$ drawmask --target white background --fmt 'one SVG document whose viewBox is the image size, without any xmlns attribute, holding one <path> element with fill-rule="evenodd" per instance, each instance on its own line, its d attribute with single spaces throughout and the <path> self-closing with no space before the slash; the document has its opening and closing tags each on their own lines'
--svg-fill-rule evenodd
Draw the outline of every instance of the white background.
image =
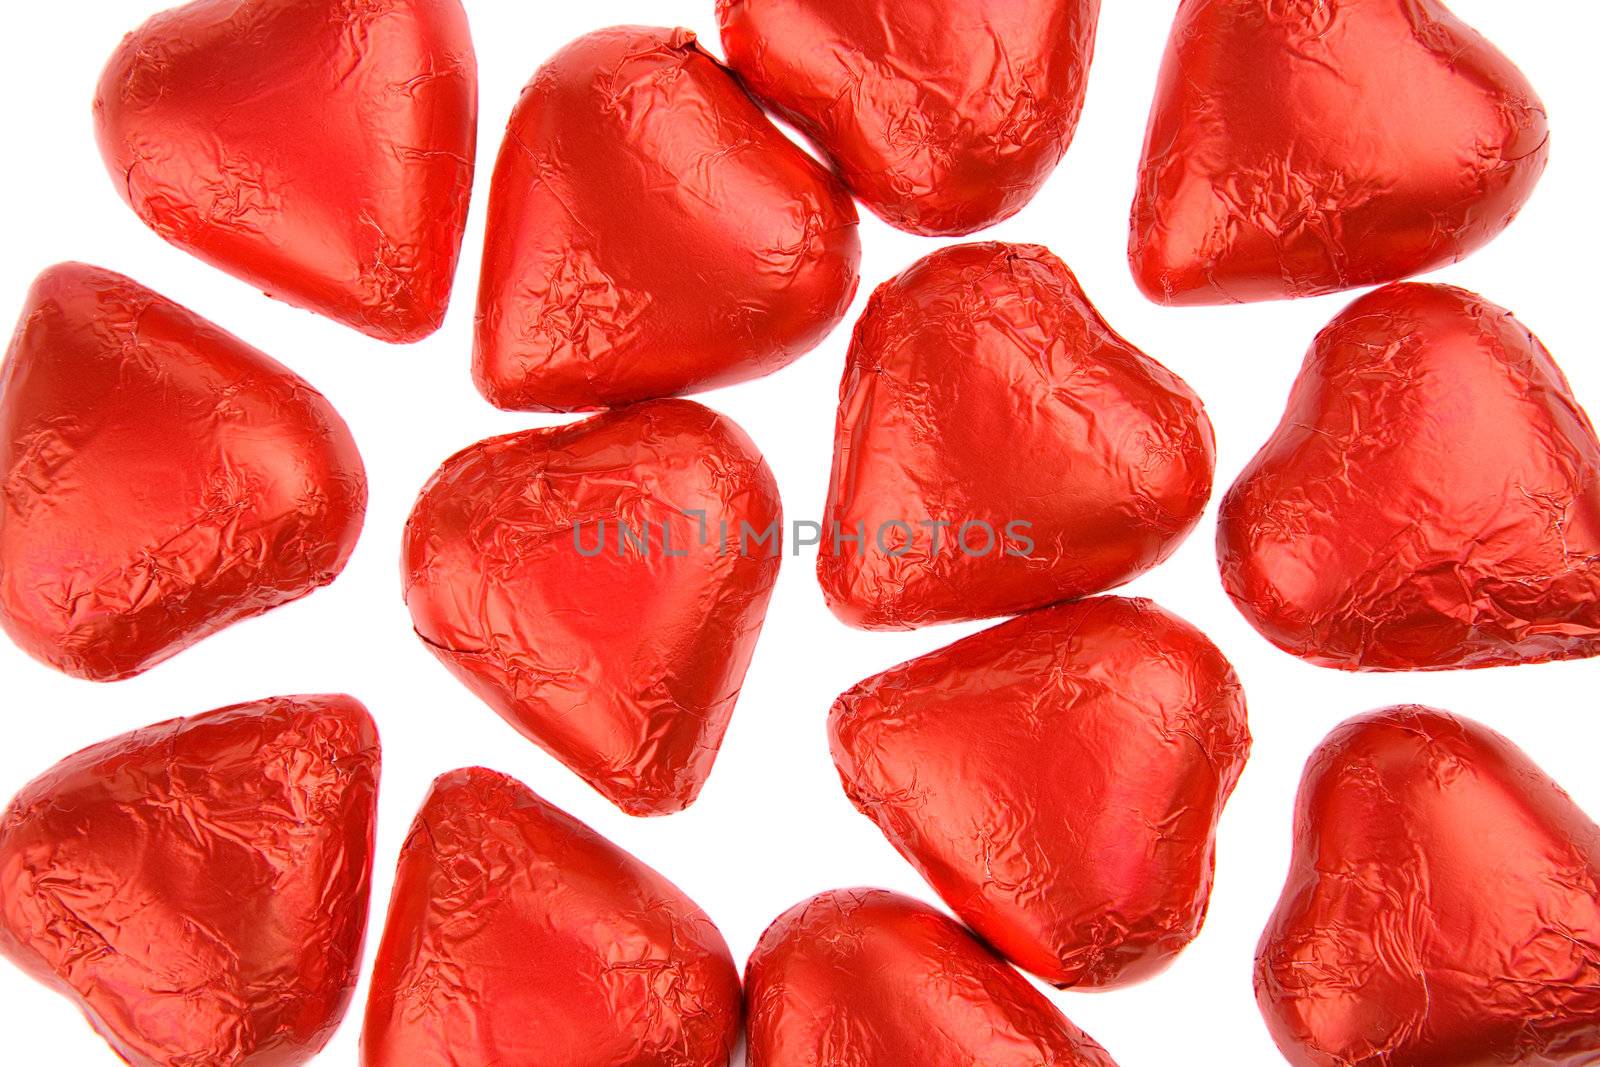
<svg viewBox="0 0 1600 1067">
<path fill-rule="evenodd" d="M 421 345 L 395 349 L 269 299 L 161 242 L 118 199 L 96 153 L 89 108 L 100 67 L 123 34 L 163 5 L 156 0 L 4 4 L 0 190 L 5 247 L 0 268 L 0 322 L 12 321 L 33 275 L 56 260 L 81 259 L 129 274 L 272 353 L 325 392 L 353 426 L 372 480 L 365 537 L 342 579 L 307 599 L 226 631 L 137 679 L 105 687 L 66 679 L 0 641 L 0 797 L 78 748 L 143 724 L 273 694 L 346 690 L 369 705 L 384 732 L 385 762 L 370 955 L 381 925 L 398 845 L 432 777 L 460 765 L 484 764 L 514 775 L 672 877 L 717 920 L 741 964 L 769 920 L 806 895 L 838 886 L 879 885 L 934 899 L 920 880 L 844 797 L 827 753 L 824 720 L 832 699 L 859 679 L 982 627 L 970 625 L 893 636 L 850 631 L 824 609 L 810 555 L 787 560 L 762 642 L 715 772 L 697 805 L 680 816 L 642 822 L 623 816 L 469 695 L 414 639 L 398 588 L 399 533 L 418 488 L 446 455 L 478 439 L 556 419 L 496 412 L 475 393 L 467 369 L 487 183 L 503 124 L 522 84 L 551 52 L 583 31 L 624 22 L 691 26 L 717 51 L 713 0 L 595 0 L 574 4 L 468 0 L 482 73 L 478 185 L 454 304 L 444 330 Z M 1478 718 L 1509 734 L 1592 812 L 1600 812 L 1595 698 L 1600 662 L 1439 675 L 1355 676 L 1310 667 L 1276 651 L 1246 626 L 1222 593 L 1212 557 L 1213 511 L 1172 562 L 1130 586 L 1202 626 L 1234 661 L 1249 695 L 1255 754 L 1223 822 L 1212 916 L 1202 936 L 1166 974 L 1131 990 L 1051 996 L 1126 1067 L 1281 1063 L 1258 1017 L 1250 987 L 1254 945 L 1286 872 L 1292 802 L 1303 761 L 1329 729 L 1350 715 L 1390 703 L 1423 701 Z M 1218 496 L 1274 427 L 1308 341 L 1351 297 L 1217 309 L 1160 309 L 1139 297 L 1125 265 L 1126 221 L 1145 120 L 1174 0 L 1109 0 L 1082 124 L 1065 164 L 1029 209 L 984 237 L 1046 243 L 1070 264 L 1114 327 L 1190 382 L 1206 400 L 1219 438 Z M 1550 110 L 1554 149 L 1549 171 L 1520 220 L 1484 251 L 1438 275 L 1511 308 L 1549 345 L 1582 399 L 1600 406 L 1600 359 L 1595 340 L 1596 172 L 1593 41 L 1600 38 L 1600 6 L 1563 0 L 1456 0 L 1454 11 L 1499 44 L 1530 76 Z M 700 398 L 741 422 L 776 469 L 790 518 L 819 518 L 826 489 L 837 388 L 849 332 L 842 327 L 825 346 L 776 376 Z M 0 966 L 0 1061 L 70 1067 L 116 1062 L 68 1003 Z M 863 294 L 938 245 L 863 217 Z M 355 1062 L 364 983 L 349 1018 L 319 1063 Z"/>
</svg>

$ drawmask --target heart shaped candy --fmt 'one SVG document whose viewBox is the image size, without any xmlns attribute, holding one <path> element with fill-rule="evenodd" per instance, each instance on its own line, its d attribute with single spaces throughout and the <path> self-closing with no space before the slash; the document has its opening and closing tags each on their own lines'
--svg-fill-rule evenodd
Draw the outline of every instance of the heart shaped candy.
<svg viewBox="0 0 1600 1067">
<path fill-rule="evenodd" d="M 378 732 L 364 708 L 348 696 L 274 698 L 148 727 L 83 750 L 23 788 L 0 819 L 0 953 L 77 1004 L 120 1057 L 136 1067 L 288 1067 L 307 1062 L 322 1048 L 343 1016 L 357 979 L 367 915 L 379 762 Z"/>
<path fill-rule="evenodd" d="M 104 681 L 136 675 L 223 627 L 299 598 L 334 580 L 353 551 L 365 513 L 365 471 L 348 427 L 324 397 L 291 371 L 214 325 L 121 275 L 76 263 L 48 269 L 33 285 L 0 377 L 0 625 L 29 654 L 74 676 Z"/>
<path fill-rule="evenodd" d="M 781 506 L 774 478 L 750 439 L 730 420 L 690 401 L 652 401 L 569 425 L 489 439 L 450 458 L 424 489 L 407 525 L 404 549 L 405 595 L 419 636 L 451 671 L 505 718 L 632 815 L 666 814 L 692 804 L 710 771 L 751 659 L 780 564 Z"/>
<path fill-rule="evenodd" d="M 688 30 L 620 27 L 587 34 L 558 53 L 531 80 L 512 115 L 494 175 L 479 300 L 473 375 L 486 397 L 503 408 L 554 411 L 588 410 L 726 385 L 776 371 L 819 344 L 841 320 L 858 288 L 857 213 L 842 185 L 773 126 L 732 75 L 702 50 Z"/>
<path fill-rule="evenodd" d="M 1064 263 L 1038 246 L 987 243 L 945 248 L 878 289 L 856 329 L 841 392 L 835 455 L 817 572 L 830 606 L 846 622 L 872 629 L 906 629 L 933 623 L 1009 615 L 1122 585 L 1167 558 L 1199 520 L 1210 493 L 1215 443 L 1202 403 L 1185 382 L 1121 339 L 1097 313 Z"/>
<path fill-rule="evenodd" d="M 453 281 L 473 182 L 477 100 L 476 60 L 460 0 L 201 0 L 155 16 L 123 41 L 104 71 L 95 103 L 97 133 L 105 162 L 119 192 L 147 225 L 176 246 L 272 295 L 389 342 L 417 341 L 442 325 Z"/>
<path fill-rule="evenodd" d="M 1600 655 L 1600 441 L 1547 350 L 1510 313 L 1462 289 L 1409 283 L 1386 287 L 1355 302 L 1316 338 L 1295 386 L 1283 422 L 1223 500 L 1217 550 L 1226 589 L 1249 621 L 1279 647 L 1320 665 L 1352 670 L 1427 670 L 1505 665 Z"/>
<path fill-rule="evenodd" d="M 1198 630 L 1148 601 L 1101 597 L 1028 614 L 867 680 L 840 697 L 829 718 L 831 746 L 846 792 L 965 922 L 1004 957 L 1059 986 L 1112 987 L 1158 974 L 1199 932 L 1209 903 L 1218 817 L 1244 766 L 1250 743 L 1241 686 L 1225 658 Z"/>
<path fill-rule="evenodd" d="M 1099 0 L 858 0 L 718 0 L 718 12 L 729 62 L 757 97 L 770 104 L 833 158 L 854 194 L 894 226 L 925 235 L 964 235 L 1002 221 L 1025 206 L 1049 177 L 1072 140 L 1083 103 L 1099 14 Z"/>
<path fill-rule="evenodd" d="M 1258 948 L 1255 990 L 1269 1027 L 1289 1062 L 1299 1067 L 1488 1067 L 1581 1067 L 1600 1061 L 1600 829 L 1512 743 L 1477 723 L 1423 707 L 1397 707 L 1354 719 L 1335 730 L 1311 758 L 1301 786 L 1295 822 L 1295 849 L 1287 886 Z"/>
<path fill-rule="evenodd" d="M 479 768 L 449 773 L 435 782 L 402 849 L 386 931 L 378 953 L 362 1041 L 363 1067 L 495 1067 L 512 1064 L 557 1064 L 568 1067 L 727 1067 L 739 1034 L 742 1005 L 738 972 L 721 936 L 706 914 L 665 878 L 510 778 Z"/>
<path fill-rule="evenodd" d="M 1543 106 L 1522 74 L 1508 59 L 1435 0 L 1184 0 L 1176 18 L 1151 113 L 1131 224 L 1130 259 L 1136 280 L 1150 299 L 1171 304 L 1211 304 L 1308 296 L 1393 281 L 1459 260 L 1491 240 L 1510 222 L 1534 189 L 1548 158 L 1548 131 Z"/>
<path fill-rule="evenodd" d="M 747 964 L 749 1067 L 900 1067 L 914 1064 L 923 1067 L 1115 1067 L 1113 1060 L 1095 1042 L 1063 1017 L 1047 999 L 955 922 L 920 902 L 882 890 L 856 889 L 823 893 L 787 911 L 765 932 Z"/>
</svg>

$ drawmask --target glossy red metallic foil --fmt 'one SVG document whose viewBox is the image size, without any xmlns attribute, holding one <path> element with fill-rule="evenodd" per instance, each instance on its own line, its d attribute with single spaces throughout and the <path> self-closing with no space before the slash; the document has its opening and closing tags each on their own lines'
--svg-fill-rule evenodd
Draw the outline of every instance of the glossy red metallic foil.
<svg viewBox="0 0 1600 1067">
<path fill-rule="evenodd" d="M 1116 1067 L 1112 1058 L 1067 1019 L 1038 991 L 956 922 L 925 904 L 885 890 L 850 889 L 820 894 L 786 912 L 765 932 L 750 959 L 746 971 L 749 1067 L 881 1067 L 908 1065 L 922 1067 Z"/>
<path fill-rule="evenodd" d="M 1306 359 L 1280 426 L 1222 501 L 1217 552 L 1226 589 L 1250 622 L 1279 647 L 1319 665 L 1351 670 L 1429 670 L 1496 666 L 1600 655 L 1600 440 L 1543 344 L 1507 311 L 1461 288 L 1405 283 L 1379 290 L 1356 301 L 1318 336 Z"/>
<path fill-rule="evenodd" d="M 385 342 L 413 342 L 439 329 L 449 300 L 472 188 L 476 139 L 478 70 L 461 0 L 201 0 L 155 16 L 121 42 L 102 76 L 95 103 L 96 129 L 106 165 L 118 191 L 148 226 L 175 245 L 281 300 L 326 315 Z"/>
<path fill-rule="evenodd" d="M 363 1067 L 499 1067 L 516 1063 L 571 1067 L 726 1067 L 739 1036 L 742 1007 L 739 974 L 723 938 L 703 911 L 661 875 L 509 777 L 479 768 L 452 772 L 434 782 L 402 851 L 386 931 L 377 957 L 362 1042 Z"/>
<path fill-rule="evenodd" d="M 1250 743 L 1242 690 L 1230 664 L 1201 632 L 1148 601 L 1099 597 L 1028 614 L 869 679 L 840 697 L 828 721 L 832 752 L 847 794 L 962 919 L 1002 955 L 1057 986 L 1115 987 L 1158 974 L 1199 933 L 1209 904 L 1218 820 L 1247 759 Z"/>
<path fill-rule="evenodd" d="M 723 42 L 730 63 L 754 93 L 817 144 L 834 162 L 855 195 L 892 225 L 922 235 L 961 235 L 983 229 L 1015 214 L 1031 200 L 1052 173 L 1073 138 L 1083 102 L 1099 15 L 1097 0 L 717 0 Z"/>
<path fill-rule="evenodd" d="M 1183 0 L 1175 21 L 1149 121 L 1131 225 L 1130 259 L 1136 281 L 1150 299 L 1169 304 L 1217 304 L 1309 296 L 1394 281 L 1457 261 L 1484 245 L 1508 225 L 1528 198 L 1548 161 L 1548 131 L 1544 107 L 1521 72 L 1501 52 L 1434 0 Z"/>
<path fill-rule="evenodd" d="M 688 400 L 652 401 L 561 427 L 529 431 L 480 442 L 449 459 L 425 487 L 407 525 L 403 553 L 405 595 L 418 634 L 443 664 L 497 712 L 630 814 L 658 816 L 692 804 L 710 772 L 751 660 L 781 561 L 781 505 L 775 480 L 754 444 L 733 421 Z"/>
<path fill-rule="evenodd" d="M 490 193 L 489 224 L 480 288 L 473 376 L 486 397 L 501 408 L 579 412 L 726 385 L 774 372 L 819 344 L 842 319 L 858 287 L 857 211 L 837 179 L 780 133 L 732 76 L 685 30 L 619 26 L 584 36 L 557 53 L 529 82 L 510 119 Z"/>
<path fill-rule="evenodd" d="M 289 1067 L 309 1061 L 326 1043 L 345 1012 L 358 976 L 368 905 L 379 760 L 378 732 L 363 706 L 348 696 L 277 697 L 152 726 L 93 746 L 63 761 L 21 790 L 0 820 L 0 953 L 34 977 L 74 1001 L 119 1056 L 136 1067 Z"/>
<path fill-rule="evenodd" d="M 934 623 L 1004 616 L 1099 592 L 1127 582 L 1166 559 L 1198 522 L 1211 491 L 1215 440 L 1202 403 L 1186 383 L 1125 341 L 1099 316 L 1064 263 L 1039 246 L 986 243 L 945 248 L 878 289 L 857 326 L 842 385 L 833 468 L 817 568 L 830 608 L 845 622 L 871 629 L 907 629 Z"/>
<path fill-rule="evenodd" d="M 1600 829 L 1530 759 L 1509 741 L 1477 723 L 1426 707 L 1395 707 L 1353 719 L 1335 730 L 1311 758 L 1302 783 L 1295 821 L 1295 850 L 1287 886 L 1259 946 L 1256 972 L 1256 995 L 1273 1036 L 1291 1065 L 1308 1067 L 1586 1067 L 1600 1058 Z"/>
<path fill-rule="evenodd" d="M 81 264 L 63 264 L 45 271 L 32 285 L 0 376 L 0 472 L 4 472 L 4 506 L 0 508 L 0 626 L 30 655 L 73 676 L 105 681 L 136 675 L 226 626 L 306 595 L 336 578 L 355 547 L 368 499 L 364 469 L 348 427 L 324 397 L 290 370 L 207 321 L 123 276 Z"/>
</svg>

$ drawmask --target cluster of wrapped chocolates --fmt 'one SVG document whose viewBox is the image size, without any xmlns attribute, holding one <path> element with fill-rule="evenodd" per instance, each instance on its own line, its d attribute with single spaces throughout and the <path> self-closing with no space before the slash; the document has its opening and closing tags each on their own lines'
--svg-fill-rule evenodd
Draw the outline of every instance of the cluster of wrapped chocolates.
<svg viewBox="0 0 1600 1067">
<path fill-rule="evenodd" d="M 776 919 L 741 973 L 712 919 L 668 880 L 504 774 L 468 768 L 438 778 L 405 839 L 366 1008 L 360 1060 L 369 1067 L 726 1067 L 744 1039 L 751 1067 L 1112 1067 L 1114 1060 L 1021 974 L 1064 988 L 1116 988 L 1156 975 L 1201 932 L 1212 887 L 1218 824 L 1252 746 L 1239 677 L 1207 635 L 1151 601 L 1102 595 L 1163 563 L 1198 525 L 1214 488 L 1214 430 L 1195 391 L 1102 319 L 1065 263 L 1034 245 L 979 243 L 940 248 L 876 290 L 856 324 L 843 379 L 817 579 L 838 618 L 866 631 L 1010 620 L 855 685 L 833 706 L 826 729 L 843 790 L 957 916 L 879 889 L 818 894 Z M 626 813 L 663 816 L 692 805 L 711 772 L 767 614 L 786 535 L 777 479 L 739 426 L 681 395 L 774 372 L 823 342 L 844 318 L 860 284 L 857 202 L 920 235 L 969 235 L 1020 211 L 1067 151 L 1084 101 L 1099 0 L 717 0 L 726 65 L 685 30 L 615 27 L 573 41 L 536 72 L 513 110 L 492 180 L 471 367 L 484 398 L 512 411 L 599 412 L 578 422 L 483 440 L 445 461 L 423 489 L 403 533 L 403 595 L 421 643 L 480 699 Z M 1547 160 L 1545 112 L 1519 70 L 1435 0 L 1181 0 L 1158 84 L 1130 222 L 1129 265 L 1146 295 L 1169 305 L 1282 299 L 1374 286 L 1315 338 L 1279 428 L 1222 500 L 1216 548 L 1225 590 L 1262 636 L 1310 663 L 1355 672 L 1479 668 L 1600 655 L 1600 440 L 1549 353 L 1510 313 L 1467 291 L 1403 279 L 1464 257 L 1495 237 L 1528 198 Z M 75 1001 L 118 1056 L 137 1067 L 289 1067 L 315 1057 L 343 1018 L 359 975 L 373 865 L 380 748 L 374 719 L 350 696 L 278 697 L 145 728 L 74 754 L 22 789 L 0 819 L 0 954 Z M 335 579 L 354 549 L 366 508 L 365 470 L 348 428 L 323 395 L 280 363 L 127 277 L 64 263 L 34 283 L 0 376 L 0 625 L 27 654 L 81 679 L 122 680 Z M 1600 1062 L 1600 829 L 1508 739 L 1444 711 L 1405 705 L 1347 721 L 1310 758 L 1294 817 L 1293 867 L 1258 949 L 1255 992 L 1272 1038 L 1296 1067 L 1573 1067 Z M 149 20 L 110 59 L 94 105 L 99 142 L 118 193 L 163 238 L 261 290 L 388 342 L 414 342 L 442 325 L 463 240 L 477 141 L 477 66 L 461 0 L 203 0 Z M 822 163 L 781 134 L 771 113 L 811 139 Z"/>
</svg>

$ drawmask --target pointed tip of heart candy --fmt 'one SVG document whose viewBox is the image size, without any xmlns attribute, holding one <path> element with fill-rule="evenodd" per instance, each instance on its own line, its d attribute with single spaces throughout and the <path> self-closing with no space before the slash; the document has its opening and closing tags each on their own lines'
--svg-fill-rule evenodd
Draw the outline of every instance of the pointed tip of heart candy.
<svg viewBox="0 0 1600 1067">
<path fill-rule="evenodd" d="M 1334 730 L 1308 761 L 1296 807 L 1293 856 L 1285 890 L 1257 948 L 1255 983 L 1260 1010 L 1286 1059 L 1297 1067 L 1346 1067 L 1350 1065 L 1495 1063 L 1540 1067 L 1578 1067 L 1600 1055 L 1600 830 L 1530 758 L 1500 734 L 1465 718 L 1422 706 L 1398 706 L 1354 718 Z"/>
</svg>

